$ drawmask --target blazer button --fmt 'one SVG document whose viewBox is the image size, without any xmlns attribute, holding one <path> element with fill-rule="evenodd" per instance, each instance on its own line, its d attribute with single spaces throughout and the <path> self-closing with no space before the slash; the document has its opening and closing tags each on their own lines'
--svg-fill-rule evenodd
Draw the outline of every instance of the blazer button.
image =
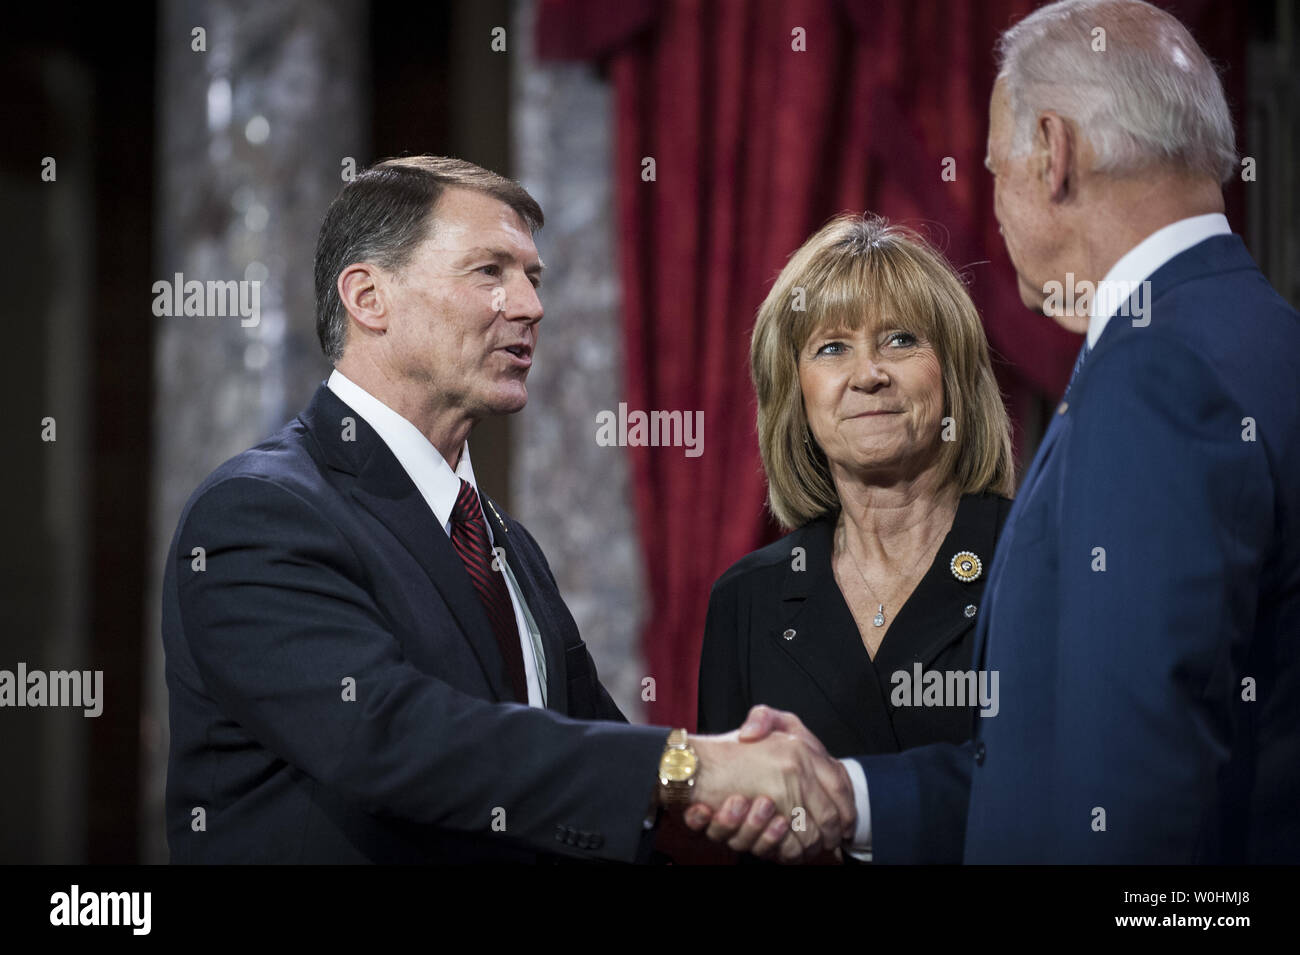
<svg viewBox="0 0 1300 955">
<path fill-rule="evenodd" d="M 976 764 L 980 765 L 984 764 L 986 753 L 985 745 L 982 741 L 976 744 L 974 757 Z"/>
<path fill-rule="evenodd" d="M 974 604 L 967 604 L 963 611 L 965 618 L 973 618 L 977 612 L 977 606 Z"/>
<path fill-rule="evenodd" d="M 786 629 L 782 635 L 784 639 L 788 641 L 794 639 L 797 633 L 795 629 Z"/>
</svg>

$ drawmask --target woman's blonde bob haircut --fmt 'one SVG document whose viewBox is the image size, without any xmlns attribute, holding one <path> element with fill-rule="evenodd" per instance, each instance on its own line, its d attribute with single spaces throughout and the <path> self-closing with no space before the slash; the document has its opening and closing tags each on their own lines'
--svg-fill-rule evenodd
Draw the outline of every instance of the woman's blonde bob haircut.
<svg viewBox="0 0 1300 955">
<path fill-rule="evenodd" d="M 831 220 L 791 256 L 759 310 L 751 342 L 751 373 L 757 396 L 759 445 L 769 488 L 769 506 L 779 523 L 792 530 L 841 507 L 825 457 L 812 435 L 804 411 L 797 356 L 816 331 L 904 330 L 935 347 L 942 372 L 945 417 L 953 418 L 952 439 L 941 442 L 941 466 L 961 493 L 991 492 L 1011 496 L 1014 478 L 1010 425 L 991 366 L 987 341 L 978 313 L 960 278 L 940 253 L 916 233 L 877 216 L 842 215 Z"/>
</svg>

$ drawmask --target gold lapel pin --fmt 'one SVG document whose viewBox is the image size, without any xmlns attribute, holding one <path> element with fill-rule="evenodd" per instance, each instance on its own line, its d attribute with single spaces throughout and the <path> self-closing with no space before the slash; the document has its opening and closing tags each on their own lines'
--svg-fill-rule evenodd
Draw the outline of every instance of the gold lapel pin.
<svg viewBox="0 0 1300 955">
<path fill-rule="evenodd" d="M 490 499 L 484 498 L 487 502 L 489 507 L 492 511 L 504 533 L 508 533 L 508 529 L 492 501 Z"/>
</svg>

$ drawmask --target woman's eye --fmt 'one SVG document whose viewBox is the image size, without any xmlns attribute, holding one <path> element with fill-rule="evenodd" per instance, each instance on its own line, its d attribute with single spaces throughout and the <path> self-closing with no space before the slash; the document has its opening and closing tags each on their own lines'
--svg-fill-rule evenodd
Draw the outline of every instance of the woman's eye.
<svg viewBox="0 0 1300 955">
<path fill-rule="evenodd" d="M 818 348 L 815 354 L 819 355 L 824 354 L 840 354 L 845 346 L 840 342 L 828 342 Z M 833 349 L 835 351 L 827 351 Z"/>
<path fill-rule="evenodd" d="M 915 335 L 907 332 L 895 332 L 890 335 L 888 340 L 890 344 L 896 344 L 902 347 L 909 347 L 916 344 L 918 340 Z"/>
</svg>

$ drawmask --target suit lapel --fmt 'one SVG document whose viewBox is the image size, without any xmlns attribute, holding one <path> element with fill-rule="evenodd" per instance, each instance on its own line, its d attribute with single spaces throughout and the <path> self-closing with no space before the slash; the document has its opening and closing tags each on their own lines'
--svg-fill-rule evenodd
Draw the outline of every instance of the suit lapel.
<svg viewBox="0 0 1300 955">
<path fill-rule="evenodd" d="M 974 628 L 974 621 L 966 615 L 966 608 L 973 606 L 977 615 L 983 603 L 999 535 L 999 499 L 995 495 L 962 495 L 951 527 L 940 546 L 935 560 L 896 615 L 876 655 L 874 664 L 878 674 L 910 669 L 915 660 L 927 668 L 948 647 Z M 983 573 L 973 581 L 963 582 L 953 574 L 951 560 L 960 552 L 973 553 L 983 564 Z"/>
<path fill-rule="evenodd" d="M 495 504 L 485 493 L 481 495 L 493 533 L 494 546 L 505 549 L 507 560 L 540 633 L 546 659 L 547 687 L 546 708 L 567 714 L 567 673 L 565 665 L 565 650 L 560 628 L 552 613 L 553 594 L 541 592 L 537 581 L 544 578 L 542 570 L 524 551 L 526 544 L 518 530 L 511 532 L 511 521 L 501 514 Z"/>
<path fill-rule="evenodd" d="M 830 565 L 834 516 L 809 523 L 795 545 L 804 547 L 808 566 L 805 571 L 787 570 L 782 592 L 781 616 L 763 637 L 780 648 L 794 664 L 806 672 L 844 722 L 856 732 L 869 752 L 886 752 L 899 749 L 883 692 L 858 633 L 857 626 L 840 592 Z"/>
<path fill-rule="evenodd" d="M 459 629 L 477 657 L 492 690 L 498 700 L 514 699 L 505 674 L 504 664 L 489 621 L 461 561 L 444 529 L 439 526 L 432 511 L 392 452 L 364 420 L 323 384 L 302 419 L 318 442 L 330 466 L 356 478 L 349 492 L 356 502 L 384 525 L 420 565 L 447 605 Z M 355 440 L 343 441 L 343 418 L 354 419 Z"/>
<path fill-rule="evenodd" d="M 1001 534 L 988 575 L 984 596 L 984 610 L 979 615 L 972 663 L 977 670 L 986 669 L 989 644 L 989 626 L 994 614 L 1004 566 L 1015 544 L 1018 519 L 1026 504 L 1032 497 L 1059 437 L 1065 412 L 1061 412 L 1058 405 L 1058 410 L 1023 480 Z"/>
</svg>

